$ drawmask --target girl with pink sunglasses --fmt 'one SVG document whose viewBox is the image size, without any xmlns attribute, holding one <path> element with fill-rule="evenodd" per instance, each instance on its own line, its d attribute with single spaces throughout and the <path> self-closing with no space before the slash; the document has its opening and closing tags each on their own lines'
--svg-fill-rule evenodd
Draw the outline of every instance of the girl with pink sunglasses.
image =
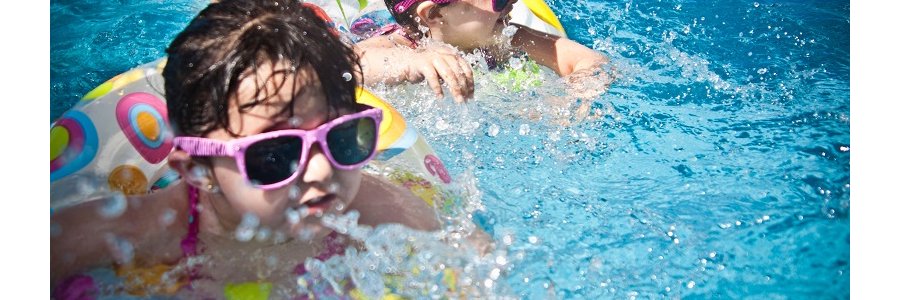
<svg viewBox="0 0 900 300">
<path fill-rule="evenodd" d="M 472 66 L 460 57 L 460 53 L 471 53 L 477 50 L 482 51 L 490 68 L 503 67 L 511 57 L 523 55 L 552 70 L 560 76 L 569 76 L 570 82 L 581 77 L 598 77 L 604 79 L 596 88 L 604 91 L 610 80 L 603 67 L 609 62 L 605 56 L 569 39 L 541 32 L 534 29 L 510 22 L 509 14 L 517 0 L 384 0 L 386 7 L 398 24 L 399 29 L 359 42 L 357 46 L 367 83 L 383 82 L 391 84 L 406 81 L 417 82 L 425 80 L 439 97 L 443 97 L 441 82 L 445 83 L 456 101 L 461 102 L 472 97 L 474 90 Z"/>
<path fill-rule="evenodd" d="M 352 50 L 333 35 L 311 9 L 288 0 L 227 0 L 208 5 L 173 41 L 167 49 L 168 61 L 163 71 L 169 118 L 175 136 L 167 164 L 183 178 L 156 193 L 122 199 L 126 207 L 114 213 L 100 213 L 112 199 L 93 201 L 53 212 L 50 225 L 58 229 L 51 237 L 51 276 L 57 300 L 92 296 L 91 279 L 73 274 L 112 263 L 127 269 L 163 265 L 174 291 L 186 285 L 196 292 L 190 298 L 222 298 L 222 283 L 272 281 L 275 290 L 293 291 L 303 261 L 321 251 L 337 253 L 340 236 L 320 225 L 322 215 L 357 211 L 359 225 L 398 223 L 419 230 L 437 230 L 439 225 L 433 208 L 404 188 L 360 171 L 376 154 L 382 110 L 355 103 L 356 77 L 346 78 L 357 69 L 357 59 Z M 204 262 L 199 269 L 188 263 L 186 259 L 203 253 Z M 258 234 L 242 238 L 242 228 L 251 224 Z M 168 290 L 165 283 L 159 283 L 156 293 Z M 258 267 L 267 266 L 264 279 Z"/>
</svg>

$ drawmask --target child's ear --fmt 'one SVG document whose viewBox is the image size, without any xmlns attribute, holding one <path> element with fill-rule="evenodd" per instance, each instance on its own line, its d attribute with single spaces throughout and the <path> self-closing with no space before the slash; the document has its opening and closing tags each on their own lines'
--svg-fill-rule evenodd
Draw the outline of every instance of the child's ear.
<svg viewBox="0 0 900 300">
<path fill-rule="evenodd" d="M 416 11 L 416 15 L 419 19 L 422 24 L 430 27 L 441 24 L 443 21 L 443 17 L 439 9 L 438 5 L 431 1 L 423 1 L 417 6 Z"/>
<path fill-rule="evenodd" d="M 217 187 L 213 180 L 213 176 L 208 167 L 193 161 L 188 153 L 182 150 L 176 149 L 168 155 L 168 164 L 171 169 L 177 172 L 184 181 L 190 185 L 205 190 L 215 190 Z"/>
</svg>

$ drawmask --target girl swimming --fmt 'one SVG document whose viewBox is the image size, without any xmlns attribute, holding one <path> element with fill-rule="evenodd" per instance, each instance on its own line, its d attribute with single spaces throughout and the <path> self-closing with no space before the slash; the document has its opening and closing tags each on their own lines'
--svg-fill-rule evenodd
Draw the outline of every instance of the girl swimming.
<svg viewBox="0 0 900 300">
<path fill-rule="evenodd" d="M 357 43 L 367 83 L 381 82 L 392 83 L 405 80 L 415 82 L 425 80 L 438 96 L 443 97 L 441 83 L 444 82 L 456 101 L 460 102 L 471 97 L 474 90 L 471 66 L 459 57 L 459 51 L 469 53 L 482 51 L 490 68 L 504 65 L 511 58 L 522 53 L 539 64 L 551 69 L 560 76 L 568 76 L 568 82 L 576 82 L 588 77 L 603 79 L 598 87 L 594 81 L 594 89 L 604 90 L 611 80 L 602 67 L 609 62 L 605 56 L 571 40 L 545 33 L 520 25 L 511 23 L 509 14 L 516 0 L 384 0 L 389 11 L 399 25 L 399 29 Z"/>
<path fill-rule="evenodd" d="M 100 199 L 58 210 L 51 215 L 51 225 L 58 230 L 51 234 L 51 282 L 57 298 L 77 297 L 90 290 L 76 287 L 86 279 L 70 276 L 89 269 L 110 264 L 132 267 L 170 266 L 165 276 L 182 276 L 194 290 L 221 293 L 220 283 L 269 281 L 290 291 L 298 263 L 323 251 L 334 251 L 337 235 L 319 224 L 324 215 L 358 211 L 358 223 L 372 226 L 394 222 L 419 230 L 437 230 L 439 225 L 433 209 L 406 189 L 360 171 L 375 155 L 382 110 L 355 103 L 355 98 L 357 59 L 350 47 L 342 43 L 310 9 L 290 0 L 226 0 L 208 5 L 173 41 L 167 49 L 168 61 L 162 73 L 175 149 L 168 155 L 168 164 L 183 179 L 157 192 L 141 196 Z M 103 204 L 122 201 L 127 208 L 110 213 Z M 202 253 L 205 261 L 199 269 L 185 261 Z M 246 235 L 244 229 L 254 227 L 256 234 Z"/>
</svg>

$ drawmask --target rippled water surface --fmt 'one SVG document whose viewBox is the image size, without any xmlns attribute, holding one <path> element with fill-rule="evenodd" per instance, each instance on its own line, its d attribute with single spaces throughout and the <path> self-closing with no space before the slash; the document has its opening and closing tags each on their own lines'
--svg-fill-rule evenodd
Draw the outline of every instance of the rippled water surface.
<svg viewBox="0 0 900 300">
<path fill-rule="evenodd" d="M 489 80 L 481 77 L 475 99 L 466 106 L 431 100 L 421 85 L 403 92 L 390 88 L 375 89 L 393 102 L 428 139 L 455 176 L 465 178 L 477 189 L 471 199 L 484 206 L 473 219 L 498 241 L 503 241 L 510 260 L 497 282 L 497 294 L 533 299 L 558 298 L 813 298 L 849 298 L 849 155 L 849 1 L 574 1 L 548 0 L 573 39 L 610 56 L 616 78 L 608 92 L 597 98 L 580 100 L 591 105 L 591 117 L 572 124 L 550 116 L 547 99 L 566 91 L 553 79 L 532 90 L 517 93 L 491 87 Z M 51 121 L 59 116 L 90 89 L 117 74 L 161 56 L 167 43 L 205 3 L 193 1 L 51 1 Z"/>
</svg>

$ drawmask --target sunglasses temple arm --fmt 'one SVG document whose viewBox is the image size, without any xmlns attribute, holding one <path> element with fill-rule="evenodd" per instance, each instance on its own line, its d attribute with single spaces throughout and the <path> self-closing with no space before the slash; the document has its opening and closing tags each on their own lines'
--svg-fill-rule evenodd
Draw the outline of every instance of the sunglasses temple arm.
<svg viewBox="0 0 900 300">
<path fill-rule="evenodd" d="M 229 143 L 204 138 L 186 137 L 179 137 L 174 139 L 174 142 L 177 146 L 194 156 L 233 156 L 235 151 L 233 147 L 229 147 Z"/>
</svg>

